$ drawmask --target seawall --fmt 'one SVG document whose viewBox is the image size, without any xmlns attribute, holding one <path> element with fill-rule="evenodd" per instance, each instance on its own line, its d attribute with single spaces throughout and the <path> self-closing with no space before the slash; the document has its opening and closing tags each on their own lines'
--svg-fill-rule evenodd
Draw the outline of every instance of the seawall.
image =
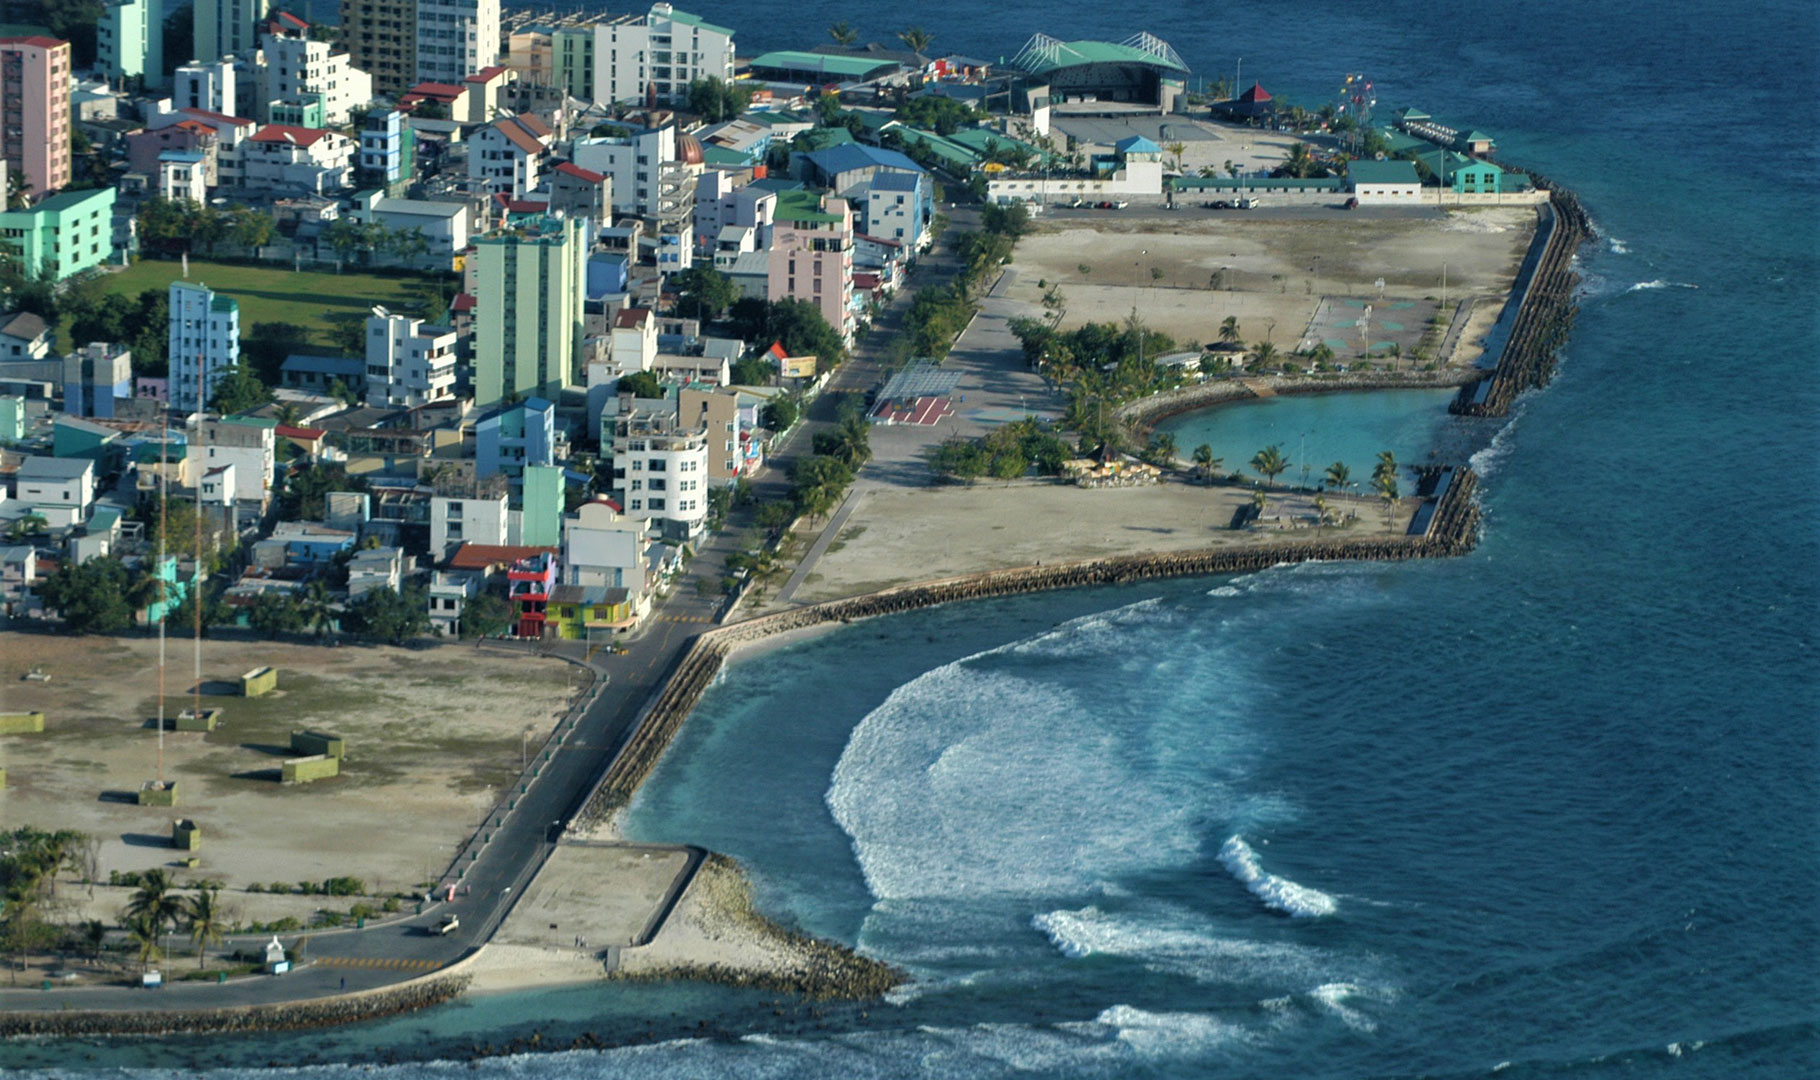
<svg viewBox="0 0 1820 1080">
<path fill-rule="evenodd" d="M 452 968 L 409 982 L 367 991 L 290 1002 L 196 1010 L 161 1010 L 154 1007 L 130 1010 L 70 1010 L 20 1011 L 0 1013 L 0 1038 L 27 1036 L 76 1037 L 130 1035 L 221 1034 L 320 1028 L 371 1020 L 411 1012 L 444 1003 L 463 993 L 471 977 Z"/>
<path fill-rule="evenodd" d="M 1456 415 L 1496 417 L 1507 415 L 1513 400 L 1524 391 L 1543 387 L 1551 380 L 1558 366 L 1558 351 L 1570 334 L 1577 310 L 1575 298 L 1580 279 L 1572 267 L 1575 254 L 1591 234 L 1590 221 L 1575 194 L 1539 176 L 1531 176 L 1536 186 L 1549 192 L 1548 206 L 1554 219 L 1538 261 L 1491 378 L 1477 385 L 1463 387 L 1449 409 Z"/>
<path fill-rule="evenodd" d="M 767 615 L 704 632 L 676 664 L 668 681 L 639 721 L 636 730 L 590 794 L 574 826 L 585 829 L 598 825 L 631 800 L 726 660 L 737 649 L 775 635 L 832 623 L 844 623 L 959 601 L 1063 589 L 1124 584 L 1169 578 L 1259 571 L 1276 565 L 1312 561 L 1397 561 L 1458 556 L 1471 551 L 1477 540 L 1481 516 L 1475 500 L 1477 478 L 1470 468 L 1460 468 L 1438 503 L 1425 535 L 1344 538 L 1322 543 L 1266 545 L 1250 549 L 1123 556 L 987 572 L 904 586 Z"/>
<path fill-rule="evenodd" d="M 1222 403 L 1257 398 L 1258 394 L 1247 384 L 1260 382 L 1277 395 L 1306 395 L 1369 390 L 1443 388 L 1478 384 L 1485 376 L 1484 370 L 1473 368 L 1450 368 L 1433 371 L 1390 372 L 1351 372 L 1343 374 L 1307 376 L 1251 376 L 1221 379 L 1168 391 L 1128 403 L 1119 409 L 1117 416 L 1131 431 L 1142 434 L 1163 419 Z"/>
</svg>

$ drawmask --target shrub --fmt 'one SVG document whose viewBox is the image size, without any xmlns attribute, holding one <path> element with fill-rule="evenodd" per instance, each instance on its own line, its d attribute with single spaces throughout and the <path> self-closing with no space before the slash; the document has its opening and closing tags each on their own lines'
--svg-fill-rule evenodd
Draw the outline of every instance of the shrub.
<svg viewBox="0 0 1820 1080">
<path fill-rule="evenodd" d="M 339 876 L 328 879 L 321 883 L 320 890 L 324 894 L 334 896 L 341 896 L 364 895 L 366 891 L 364 881 L 350 876 Z"/>
<path fill-rule="evenodd" d="M 293 891 L 292 887 L 289 883 L 275 881 L 269 884 L 266 890 L 273 894 L 288 895 Z"/>
</svg>

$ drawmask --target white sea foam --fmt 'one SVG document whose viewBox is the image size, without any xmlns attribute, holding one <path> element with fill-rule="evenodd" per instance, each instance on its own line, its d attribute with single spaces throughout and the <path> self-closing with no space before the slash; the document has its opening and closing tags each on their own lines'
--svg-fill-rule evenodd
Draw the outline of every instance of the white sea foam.
<svg viewBox="0 0 1820 1080">
<path fill-rule="evenodd" d="M 1632 284 L 1625 292 L 1630 293 L 1641 291 L 1667 289 L 1699 289 L 1697 284 L 1682 282 L 1674 282 L 1659 279 Z"/>
<path fill-rule="evenodd" d="M 1489 477 L 1498 468 L 1513 449 L 1515 431 L 1527 406 L 1520 400 L 1511 411 L 1509 420 L 1495 432 L 1489 444 L 1469 457 L 1468 464 L 1481 478 Z"/>
<path fill-rule="evenodd" d="M 1121 656 L 1141 666 L 1155 661 L 1130 649 L 1130 623 L 1172 617 L 1152 603 L 1071 622 L 1032 639 L 934 669 L 899 688 L 855 728 L 836 767 L 826 799 L 835 819 L 849 836 L 871 892 L 880 900 L 1008 895 L 1081 895 L 1101 880 L 1192 861 L 1198 844 L 1195 823 L 1224 794 L 1217 784 L 1196 784 L 1194 777 L 1156 772 L 1126 744 L 1131 729 L 1084 705 L 1074 691 L 1056 682 L 1008 673 L 980 661 L 1000 653 L 1039 657 L 1104 656 L 1107 677 L 1140 679 L 1117 671 Z"/>
<path fill-rule="evenodd" d="M 1033 916 L 1032 926 L 1047 936 L 1058 952 L 1075 959 L 1106 955 L 1138 961 L 1153 969 L 1212 984 L 1261 983 L 1286 989 L 1304 986 L 1315 980 L 1330 980 L 1343 970 L 1365 978 L 1367 969 L 1314 947 L 1259 941 L 1222 934 L 1204 915 L 1166 907 L 1140 913 L 1110 913 L 1091 906 L 1076 910 L 1057 910 Z"/>
<path fill-rule="evenodd" d="M 1222 846 L 1218 858 L 1231 874 L 1269 907 L 1294 917 L 1320 917 L 1333 914 L 1337 909 L 1336 901 L 1328 894 L 1266 872 L 1262 868 L 1255 852 L 1239 835 L 1233 835 Z"/>
<path fill-rule="evenodd" d="M 1242 1025 L 1203 1013 L 1151 1011 L 1120 1003 L 1105 1009 L 1088 1024 L 1058 1024 L 1061 1029 L 1087 1034 L 1108 1033 L 1146 1058 L 1169 1057 L 1199 1054 L 1218 1046 L 1256 1041 L 1255 1034 Z"/>
<path fill-rule="evenodd" d="M 1356 1030 L 1367 1032 L 1376 1031 L 1377 1023 L 1371 1017 L 1349 1003 L 1356 998 L 1377 998 L 1383 995 L 1351 983 L 1326 983 L 1309 992 L 1309 998 L 1325 1011 L 1337 1017 Z"/>
<path fill-rule="evenodd" d="M 1627 244 L 1619 238 L 1613 237 L 1607 237 L 1607 243 L 1608 249 L 1612 254 L 1621 255 L 1629 254 L 1630 250 Z"/>
</svg>

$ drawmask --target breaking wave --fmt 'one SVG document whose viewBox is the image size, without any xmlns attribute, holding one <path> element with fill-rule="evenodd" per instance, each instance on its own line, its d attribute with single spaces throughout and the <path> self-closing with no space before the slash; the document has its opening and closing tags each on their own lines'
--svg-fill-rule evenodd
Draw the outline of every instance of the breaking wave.
<svg viewBox="0 0 1820 1080">
<path fill-rule="evenodd" d="M 1674 282 L 1659 279 L 1650 281 L 1632 284 L 1625 292 L 1630 293 L 1650 290 L 1671 289 L 1699 289 L 1697 284 L 1682 282 Z"/>
<path fill-rule="evenodd" d="M 1217 856 L 1228 871 L 1269 907 L 1294 917 L 1303 918 L 1321 917 L 1333 914 L 1338 909 L 1335 900 L 1327 894 L 1266 872 L 1262 868 L 1255 852 L 1240 836 L 1234 835 L 1227 840 Z"/>
</svg>

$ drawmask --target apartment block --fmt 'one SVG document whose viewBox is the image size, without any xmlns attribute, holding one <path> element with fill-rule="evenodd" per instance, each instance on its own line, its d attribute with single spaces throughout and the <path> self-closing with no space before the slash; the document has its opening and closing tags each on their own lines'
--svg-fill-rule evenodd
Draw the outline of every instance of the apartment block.
<svg viewBox="0 0 1820 1080">
<path fill-rule="evenodd" d="M 113 249 L 113 215 L 117 192 L 112 188 L 57 193 L 36 203 L 28 209 L 0 212 L 0 242 L 16 250 L 21 266 L 36 274 L 44 274 L 59 282 L 105 264 Z"/>
<path fill-rule="evenodd" d="M 163 61 L 164 0 L 105 0 L 97 27 L 97 67 L 110 82 L 119 83 L 136 79 L 149 89 L 164 85 Z"/>
<path fill-rule="evenodd" d="M 474 404 L 484 409 L 510 394 L 539 395 L 556 400 L 563 390 L 581 386 L 585 275 L 589 241 L 584 220 L 548 215 L 475 239 Z"/>
<path fill-rule="evenodd" d="M 376 408 L 411 408 L 454 397 L 457 335 L 451 328 L 426 324 L 423 320 L 394 314 L 379 306 L 366 321 L 366 404 Z"/>
<path fill-rule="evenodd" d="M 168 338 L 169 394 L 173 407 L 182 412 L 196 411 L 212 394 L 216 383 L 240 363 L 239 309 L 234 298 L 216 295 L 204 285 L 179 280 L 169 286 L 169 334 Z"/>
<path fill-rule="evenodd" d="M 501 50 L 501 17 L 499 0 L 416 0 L 416 80 L 458 85 L 469 75 L 494 64 Z"/>
<path fill-rule="evenodd" d="M 373 94 L 396 98 L 417 83 L 418 0 L 340 0 L 340 21 L 342 39 L 355 67 L 371 75 Z"/>
<path fill-rule="evenodd" d="M 297 108 L 313 103 L 320 105 L 321 117 L 312 127 L 337 127 L 347 123 L 354 108 L 366 105 L 374 95 L 373 79 L 368 73 L 356 67 L 347 51 L 330 43 L 311 40 L 300 31 L 264 35 L 265 77 L 264 104 L 268 121 L 273 120 L 273 110 L 281 106 Z"/>
<path fill-rule="evenodd" d="M 17 172 L 27 197 L 37 199 L 56 193 L 70 182 L 70 81 L 71 59 L 69 42 L 41 36 L 0 38 L 0 151 L 10 172 Z"/>
<path fill-rule="evenodd" d="M 731 81 L 734 70 L 733 30 L 706 22 L 695 15 L 675 10 L 670 3 L 655 3 L 643 17 L 634 17 L 595 26 L 593 100 L 600 103 L 643 101 L 653 95 L 659 103 L 678 104 L 685 99 L 690 81 L 707 76 Z"/>
<path fill-rule="evenodd" d="M 251 57 L 258 47 L 259 26 L 266 18 L 272 6 L 270 0 L 195 0 L 193 7 L 193 59 L 204 62 L 219 60 L 226 56 Z"/>
<path fill-rule="evenodd" d="M 844 339 L 851 342 L 856 323 L 852 309 L 853 216 L 847 200 L 803 191 L 785 191 L 778 196 L 771 248 L 768 254 L 768 296 L 773 300 L 789 297 L 812 302 Z"/>
</svg>

